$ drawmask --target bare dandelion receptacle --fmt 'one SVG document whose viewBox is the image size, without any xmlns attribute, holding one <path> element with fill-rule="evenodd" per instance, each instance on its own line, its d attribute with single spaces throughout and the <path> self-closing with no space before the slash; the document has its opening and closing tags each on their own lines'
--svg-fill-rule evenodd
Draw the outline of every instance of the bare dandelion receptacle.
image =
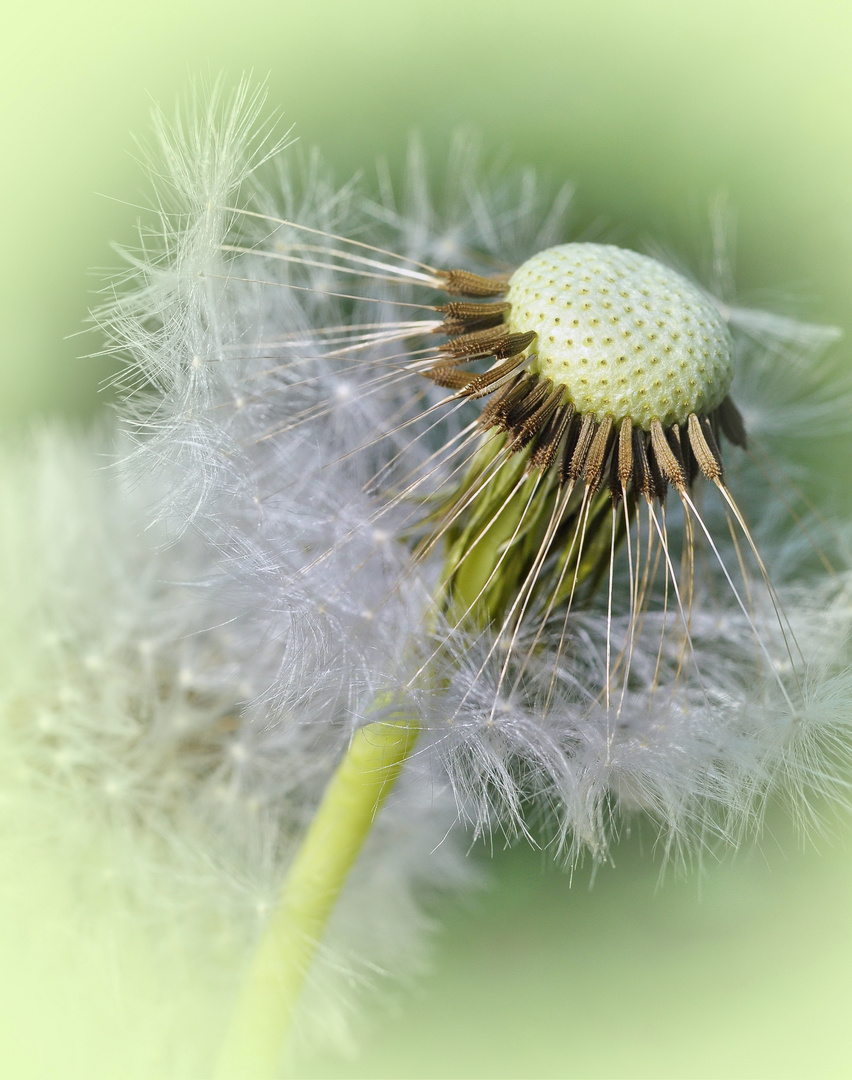
<svg viewBox="0 0 852 1080">
<path fill-rule="evenodd" d="M 630 482 L 637 491 L 653 496 L 662 494 L 661 480 L 688 487 L 699 470 L 715 481 L 722 476 L 719 433 L 744 446 L 745 434 L 740 417 L 728 394 L 734 373 L 731 337 L 715 303 L 684 277 L 650 257 L 610 245 L 573 242 L 540 251 L 523 263 L 506 282 L 495 280 L 490 291 L 505 295 L 503 302 L 449 305 L 450 315 L 441 329 L 451 337 L 445 351 L 452 360 L 437 363 L 428 375 L 466 398 L 493 395 L 483 414 L 482 425 L 508 431 L 514 451 L 531 444 L 530 465 L 535 468 L 557 463 L 562 474 L 600 483 L 609 461 L 616 493 Z M 483 373 L 459 371 L 461 364 L 489 353 L 499 361 Z M 488 291 L 480 281 L 467 285 L 471 297 Z M 465 284 L 456 271 L 452 285 L 461 291 Z"/>
</svg>

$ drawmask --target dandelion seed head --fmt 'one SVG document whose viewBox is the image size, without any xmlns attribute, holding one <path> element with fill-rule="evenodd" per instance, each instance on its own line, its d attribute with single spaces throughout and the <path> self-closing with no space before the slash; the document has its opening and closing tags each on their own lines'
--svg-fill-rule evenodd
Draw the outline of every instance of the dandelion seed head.
<svg viewBox="0 0 852 1080">
<path fill-rule="evenodd" d="M 655 418 L 665 427 L 686 422 L 690 413 L 708 413 L 718 407 L 729 391 L 733 373 L 730 334 L 715 305 L 689 280 L 648 256 L 609 245 L 576 243 L 545 249 L 524 262 L 511 276 L 505 300 L 512 306 L 505 319 L 513 332 L 536 331 L 531 369 L 565 389 L 576 410 L 600 420 L 609 415 L 619 424 L 626 417 L 646 432 Z"/>
<path fill-rule="evenodd" d="M 530 799 L 556 824 L 560 849 L 573 861 L 586 849 L 602 859 L 625 821 L 636 813 L 654 819 L 669 850 L 737 839 L 777 785 L 803 790 L 824 745 L 790 734 L 821 713 L 801 706 L 819 664 L 842 666 L 849 611 L 822 626 L 816 614 L 841 588 L 812 573 L 825 544 L 783 465 L 791 436 L 839 429 L 852 413 L 848 384 L 826 383 L 822 358 L 832 331 L 737 305 L 720 244 L 714 262 L 724 295 L 653 258 L 606 244 L 566 243 L 567 186 L 551 197 L 530 169 L 508 177 L 483 168 L 467 143 L 456 141 L 438 194 L 417 145 L 400 190 L 383 173 L 376 193 L 355 182 L 336 190 L 316 157 L 280 156 L 270 177 L 247 176 L 249 126 L 229 119 L 231 166 L 212 181 L 192 160 L 199 145 L 226 146 L 205 116 L 184 148 L 165 130 L 185 205 L 162 225 L 167 251 L 142 262 L 135 288 L 103 315 L 115 341 L 131 354 L 129 383 L 153 378 L 160 396 L 130 395 L 124 411 L 139 427 L 140 457 L 177 463 L 184 493 L 178 510 L 221 548 L 230 575 L 253 586 L 270 616 L 288 611 L 296 588 L 324 649 L 358 664 L 364 683 L 347 691 L 349 716 L 362 723 L 368 698 L 396 687 L 404 707 L 416 707 L 438 776 L 446 773 L 474 830 L 527 836 Z M 291 705 L 291 671 L 282 666 L 265 700 Z M 190 273 L 198 265 L 209 269 L 202 288 Z M 303 639 L 304 664 L 318 663 Z"/>
</svg>

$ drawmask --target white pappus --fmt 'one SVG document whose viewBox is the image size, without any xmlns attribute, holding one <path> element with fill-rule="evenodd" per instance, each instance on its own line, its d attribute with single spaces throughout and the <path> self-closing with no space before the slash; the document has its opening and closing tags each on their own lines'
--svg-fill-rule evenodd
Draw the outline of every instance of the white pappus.
<svg viewBox="0 0 852 1080">
<path fill-rule="evenodd" d="M 375 190 L 333 185 L 317 159 L 273 146 L 255 120 L 260 102 L 241 93 L 230 104 L 219 95 L 176 125 L 157 120 L 166 170 L 158 178 L 158 224 L 131 260 L 129 279 L 97 316 L 126 363 L 124 413 L 143 463 L 180 462 L 181 488 L 170 491 L 160 513 L 195 528 L 266 596 L 280 587 L 303 589 L 383 658 L 384 688 L 424 726 L 418 753 L 452 781 L 461 817 L 480 830 L 547 838 L 571 862 L 587 851 L 603 860 L 624 821 L 638 813 L 655 824 L 667 852 L 687 858 L 758 824 L 766 797 L 782 790 L 805 816 L 813 793 L 842 792 L 848 725 L 846 660 L 850 618 L 844 544 L 810 512 L 785 461 L 790 439 L 843 423 L 851 399 L 848 385 L 823 386 L 822 358 L 834 332 L 735 304 L 720 229 L 710 273 L 703 284 L 663 261 L 607 244 L 564 243 L 569 188 L 549 194 L 532 173 L 486 172 L 464 139 L 454 144 L 440 195 L 432 198 L 421 153 L 413 150 L 400 198 L 382 169 Z"/>
<path fill-rule="evenodd" d="M 4 547 L 0 726 L 5 851 L 19 852 L 24 866 L 65 867 L 74 900 L 58 928 L 37 924 L 24 970 L 39 971 L 46 958 L 32 959 L 50 941 L 50 985 L 89 984 L 100 952 L 114 965 L 107 1002 L 119 991 L 133 1022 L 111 1017 L 123 1050 L 114 1065 L 126 1075 L 206 1075 L 211 1071 L 222 1023 L 241 973 L 301 838 L 351 732 L 387 681 L 387 656 L 359 634 L 360 616 L 350 616 L 341 604 L 323 611 L 307 580 L 257 594 L 254 577 L 192 530 L 178 537 L 147 521 L 162 493 L 154 482 L 128 484 L 115 454 L 113 433 L 85 438 L 50 429 L 3 458 L 0 510 Z M 479 881 L 455 836 L 444 839 L 456 815 L 452 795 L 424 777 L 414 761 L 393 795 L 337 908 L 304 1000 L 297 1030 L 300 1043 L 346 1041 L 357 1003 L 352 988 L 381 982 L 383 973 L 408 976 L 421 969 L 433 921 L 430 911 L 442 891 L 466 891 Z M 62 1049 L 62 1072 L 98 1076 L 110 1023 L 94 1011 L 110 1009 L 92 993 L 93 1035 Z M 140 937 L 158 976 L 146 984 L 131 944 Z M 71 938 L 86 944 L 66 971 L 57 958 Z"/>
</svg>

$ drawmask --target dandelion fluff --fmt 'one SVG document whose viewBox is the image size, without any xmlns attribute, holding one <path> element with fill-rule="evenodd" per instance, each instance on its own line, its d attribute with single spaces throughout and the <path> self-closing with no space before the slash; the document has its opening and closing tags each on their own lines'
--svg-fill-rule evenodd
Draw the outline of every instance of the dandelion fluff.
<svg viewBox="0 0 852 1080">
<path fill-rule="evenodd" d="M 809 512 L 782 460 L 791 436 L 841 424 L 850 411 L 846 384 L 821 392 L 822 356 L 834 333 L 737 303 L 720 243 L 711 280 L 700 282 L 656 259 L 610 245 L 566 243 L 567 187 L 551 194 L 532 174 L 487 174 L 469 148 L 453 146 L 444 195 L 432 196 L 420 150 L 414 149 L 400 194 L 383 173 L 375 190 L 332 186 L 317 158 L 280 153 L 266 170 L 246 175 L 247 150 L 234 144 L 230 203 L 191 162 L 222 142 L 202 113 L 186 147 L 167 139 L 166 160 L 197 183 L 181 214 L 163 217 L 168 250 L 136 262 L 137 285 L 101 315 L 128 360 L 128 376 L 214 354 L 203 393 L 161 381 L 159 396 L 128 396 L 125 412 L 143 434 L 139 456 L 154 461 L 202 435 L 203 451 L 189 461 L 184 486 L 201 494 L 176 507 L 210 538 L 226 527 L 235 553 L 246 552 L 267 583 L 281 570 L 340 607 L 340 618 L 375 620 L 389 686 L 427 729 L 421 748 L 452 781 L 462 814 L 476 830 L 535 835 L 529 815 L 544 818 L 566 857 L 605 857 L 624 820 L 638 813 L 654 822 L 666 850 L 686 856 L 757 826 L 767 793 L 784 788 L 796 802 L 819 782 L 821 753 L 845 745 L 839 698 L 849 625 L 843 550 Z M 201 340 L 186 338 L 186 303 L 172 317 L 148 287 L 161 266 L 169 296 L 182 297 L 187 267 L 169 254 L 200 234 L 195 217 L 212 199 L 219 229 L 192 267 L 213 279 L 196 293 Z M 168 354 L 151 359 L 167 322 L 177 330 Z"/>
<path fill-rule="evenodd" d="M 104 438 L 95 441 L 46 430 L 35 442 L 4 458 L 2 510 L 4 623 L 1 704 L 4 842 L 12 864 L 66 866 L 68 903 L 44 956 L 23 956 L 25 967 L 57 964 L 63 934 L 77 933 L 96 957 L 114 939 L 120 978 L 135 1014 L 133 1034 L 124 1031 L 121 1067 L 129 1076 L 208 1074 L 242 963 L 266 918 L 298 842 L 358 718 L 387 682 L 387 659 L 358 638 L 344 604 L 323 611 L 307 585 L 269 591 L 259 606 L 255 570 L 238 573 L 225 550 L 223 574 L 210 545 L 193 532 L 169 543 L 161 528 L 144 530 L 157 488 L 124 482 Z M 476 873 L 447 832 L 455 816 L 453 804 L 414 761 L 389 803 L 338 907 L 306 994 L 297 1031 L 301 1042 L 346 1040 L 355 1006 L 351 989 L 421 969 L 432 921 L 423 904 L 448 888 L 463 890 L 476 883 Z M 160 958 L 160 977 L 148 982 L 135 948 Z M 78 1072 L 101 1067 L 81 1050 Z M 170 990 L 163 1005 L 163 979 L 171 972 Z M 75 953 L 74 971 L 89 962 Z"/>
</svg>

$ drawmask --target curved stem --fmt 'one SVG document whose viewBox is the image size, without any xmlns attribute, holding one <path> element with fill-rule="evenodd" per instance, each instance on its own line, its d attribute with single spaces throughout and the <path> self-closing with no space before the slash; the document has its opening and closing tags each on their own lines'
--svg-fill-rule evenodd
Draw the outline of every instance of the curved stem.
<svg viewBox="0 0 852 1080">
<path fill-rule="evenodd" d="M 383 804 L 415 744 L 419 730 L 414 720 L 376 721 L 358 730 L 331 780 L 284 883 L 277 907 L 268 923 L 244 979 L 219 1062 L 216 1080 L 267 1080 L 275 1075 L 285 1040 L 310 964 L 337 898 Z"/>
</svg>

